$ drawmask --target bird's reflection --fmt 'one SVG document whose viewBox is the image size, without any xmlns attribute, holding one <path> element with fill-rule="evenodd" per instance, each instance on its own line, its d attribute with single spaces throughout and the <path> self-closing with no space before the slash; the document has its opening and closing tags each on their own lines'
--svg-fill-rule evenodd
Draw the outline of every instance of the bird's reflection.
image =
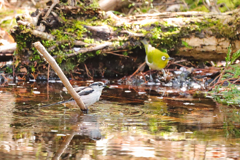
<svg viewBox="0 0 240 160">
<path fill-rule="evenodd" d="M 64 153 L 65 151 L 68 147 L 72 140 L 73 140 L 74 136 L 75 136 L 82 140 L 81 141 L 82 143 L 86 142 L 93 141 L 93 142 L 101 139 L 102 136 L 99 128 L 98 119 L 96 115 L 87 114 L 87 115 L 82 114 L 78 115 L 76 112 L 76 115 L 72 116 L 74 117 L 73 121 L 77 121 L 75 120 L 79 121 L 75 123 L 72 130 L 60 144 L 60 147 L 56 152 L 52 160 L 59 160 L 62 156 L 66 155 Z"/>
</svg>

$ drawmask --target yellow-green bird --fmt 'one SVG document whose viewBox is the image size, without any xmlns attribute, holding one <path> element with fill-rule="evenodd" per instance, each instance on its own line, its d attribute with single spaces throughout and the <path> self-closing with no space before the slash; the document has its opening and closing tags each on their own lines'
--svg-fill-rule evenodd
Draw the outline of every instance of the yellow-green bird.
<svg viewBox="0 0 240 160">
<path fill-rule="evenodd" d="M 163 69 L 166 67 L 170 59 L 172 59 L 168 54 L 163 52 L 159 50 L 154 47 L 153 47 L 144 39 L 140 41 L 144 44 L 146 55 L 146 56 L 145 60 L 147 64 L 150 68 L 150 69 L 157 70 L 162 70 L 165 78 L 165 73 Z"/>
</svg>

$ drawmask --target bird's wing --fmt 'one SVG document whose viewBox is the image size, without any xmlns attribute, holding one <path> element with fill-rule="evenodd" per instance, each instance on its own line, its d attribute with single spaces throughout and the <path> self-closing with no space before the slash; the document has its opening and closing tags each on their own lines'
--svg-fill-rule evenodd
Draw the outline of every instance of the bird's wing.
<svg viewBox="0 0 240 160">
<path fill-rule="evenodd" d="M 95 99 L 91 100 L 92 97 L 87 96 L 88 95 L 93 92 L 94 92 L 94 89 L 90 87 L 85 87 L 81 89 L 78 93 L 79 96 L 84 96 L 80 98 L 82 99 L 85 98 L 84 101 L 83 99 L 84 103 L 87 103 L 84 105 L 88 105 L 87 106 L 92 104 L 93 103 L 97 101 Z M 43 107 L 48 107 L 54 105 L 66 103 L 73 101 L 75 100 L 72 98 L 71 98 L 68 100 L 62 101 L 55 103 L 47 105 L 40 106 Z M 91 103 L 90 103 L 86 100 L 91 99 L 90 100 Z M 97 96 L 99 100 L 99 98 L 97 95 L 96 98 Z M 87 99 L 86 98 L 87 97 Z"/>
<path fill-rule="evenodd" d="M 148 63 L 152 63 L 153 62 L 153 58 L 156 50 L 154 47 L 149 46 L 148 49 L 147 57 L 148 61 Z"/>
<path fill-rule="evenodd" d="M 79 91 L 75 90 L 79 96 L 83 96 L 88 95 L 94 91 L 95 90 L 90 87 L 83 87 L 85 88 L 81 88 Z M 75 100 L 71 97 L 69 100 L 72 101 L 70 100 Z"/>
<path fill-rule="evenodd" d="M 168 54 L 157 49 L 153 47 L 152 46 L 149 50 L 148 55 L 147 53 L 147 57 L 150 64 L 151 63 L 154 61 L 157 62 L 161 62 L 164 61 L 160 58 L 163 56 L 166 56 L 164 57 L 169 58 L 169 55 Z"/>
<path fill-rule="evenodd" d="M 84 88 L 78 92 L 79 97 L 80 96 L 83 96 L 88 95 L 94 91 L 94 89 L 90 87 L 86 87 Z"/>
</svg>

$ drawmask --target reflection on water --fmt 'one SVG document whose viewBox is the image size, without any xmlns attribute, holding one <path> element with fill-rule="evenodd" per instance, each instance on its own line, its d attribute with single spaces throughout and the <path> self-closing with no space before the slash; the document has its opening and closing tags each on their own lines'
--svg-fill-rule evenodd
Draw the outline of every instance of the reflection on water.
<svg viewBox="0 0 240 160">
<path fill-rule="evenodd" d="M 0 87 L 0 105 L 1 109 L 0 124 L 0 160 L 31 160 L 35 159 L 46 160 L 69 159 L 73 160 L 104 159 L 193 159 L 240 159 L 239 126 L 239 110 L 235 108 L 231 108 L 224 106 L 216 106 L 210 99 L 206 99 L 199 96 L 181 95 L 179 91 L 169 90 L 158 87 L 149 88 L 145 86 L 134 87 L 113 85 L 108 89 L 103 90 L 102 100 L 90 107 L 90 114 L 84 115 L 78 111 L 79 109 L 69 105 L 66 106 L 58 105 L 42 108 L 41 105 L 52 103 L 70 98 L 68 94 L 62 91 L 63 84 L 55 84 L 19 83 Z M 83 82 L 76 82 L 76 84 L 86 84 Z"/>
</svg>

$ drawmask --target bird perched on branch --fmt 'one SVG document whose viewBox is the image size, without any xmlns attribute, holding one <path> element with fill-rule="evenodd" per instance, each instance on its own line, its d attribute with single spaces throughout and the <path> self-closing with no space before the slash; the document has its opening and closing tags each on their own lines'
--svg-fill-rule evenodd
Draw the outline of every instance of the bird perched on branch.
<svg viewBox="0 0 240 160">
<path fill-rule="evenodd" d="M 89 86 L 82 89 L 78 92 L 78 94 L 85 105 L 85 107 L 87 107 L 93 104 L 98 101 L 99 101 L 99 99 L 102 93 L 102 90 L 107 86 L 102 82 L 95 82 L 89 85 Z M 61 104 L 65 103 L 74 105 L 77 103 L 74 101 L 75 100 L 71 98 L 71 99 L 64 101 L 58 102 L 53 104 L 41 106 L 42 107 L 48 107 L 54 105 Z"/>
<path fill-rule="evenodd" d="M 146 40 L 147 39 L 144 39 L 140 41 L 144 44 L 146 55 L 145 60 L 150 69 L 157 70 L 162 70 L 162 71 L 164 75 L 164 77 L 166 76 L 165 73 L 165 71 L 163 70 L 167 65 L 169 61 L 170 60 L 172 59 L 168 54 L 163 52 L 159 50 L 154 47 L 151 46 Z M 152 77 L 150 74 L 150 78 L 152 82 Z"/>
</svg>

